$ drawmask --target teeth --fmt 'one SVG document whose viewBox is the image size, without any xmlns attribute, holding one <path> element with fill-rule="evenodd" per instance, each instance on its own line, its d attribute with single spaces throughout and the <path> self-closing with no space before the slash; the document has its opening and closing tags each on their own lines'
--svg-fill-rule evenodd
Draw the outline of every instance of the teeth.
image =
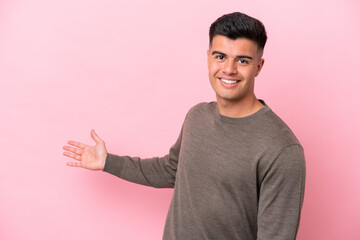
<svg viewBox="0 0 360 240">
<path fill-rule="evenodd" d="M 221 81 L 229 84 L 233 84 L 239 82 L 236 80 L 232 80 L 220 79 Z"/>
</svg>

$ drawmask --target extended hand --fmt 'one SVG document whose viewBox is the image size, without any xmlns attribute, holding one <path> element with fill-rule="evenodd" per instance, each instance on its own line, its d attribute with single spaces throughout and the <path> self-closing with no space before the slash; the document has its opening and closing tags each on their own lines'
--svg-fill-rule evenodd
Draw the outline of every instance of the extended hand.
<svg viewBox="0 0 360 240">
<path fill-rule="evenodd" d="M 99 137 L 97 135 L 94 130 L 91 130 L 91 135 L 92 139 L 96 142 L 96 146 L 90 146 L 74 141 L 68 141 L 69 146 L 64 146 L 63 149 L 66 150 L 63 154 L 68 157 L 78 160 L 78 162 L 67 162 L 67 166 L 78 167 L 82 167 L 91 170 L 104 170 L 105 161 L 107 156 L 107 151 L 105 146 L 105 142 Z"/>
</svg>

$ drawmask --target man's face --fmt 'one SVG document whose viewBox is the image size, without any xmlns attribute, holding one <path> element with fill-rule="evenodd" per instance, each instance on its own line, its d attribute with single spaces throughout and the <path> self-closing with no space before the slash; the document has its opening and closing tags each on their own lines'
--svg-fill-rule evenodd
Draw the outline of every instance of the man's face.
<svg viewBox="0 0 360 240">
<path fill-rule="evenodd" d="M 222 35 L 216 35 L 213 39 L 210 48 L 207 53 L 208 55 L 208 66 L 210 82 L 216 94 L 218 103 L 220 100 L 222 103 L 231 102 L 251 101 L 255 97 L 254 92 L 254 79 L 259 73 L 263 65 L 264 61 L 261 57 L 256 42 L 244 38 L 240 38 L 233 40 Z"/>
</svg>

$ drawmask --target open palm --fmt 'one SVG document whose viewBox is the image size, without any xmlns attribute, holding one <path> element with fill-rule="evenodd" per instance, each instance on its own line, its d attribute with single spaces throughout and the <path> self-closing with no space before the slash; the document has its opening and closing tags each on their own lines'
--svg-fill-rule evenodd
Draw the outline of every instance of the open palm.
<svg viewBox="0 0 360 240">
<path fill-rule="evenodd" d="M 79 142 L 73 141 L 68 141 L 69 146 L 67 145 L 62 148 L 66 151 L 63 154 L 68 157 L 75 159 L 78 162 L 67 162 L 67 166 L 78 167 L 82 167 L 91 170 L 103 170 L 104 168 L 107 152 L 104 141 L 99 137 L 97 135 L 94 130 L 91 130 L 91 136 L 97 145 L 93 146 L 89 146 L 85 144 Z"/>
</svg>

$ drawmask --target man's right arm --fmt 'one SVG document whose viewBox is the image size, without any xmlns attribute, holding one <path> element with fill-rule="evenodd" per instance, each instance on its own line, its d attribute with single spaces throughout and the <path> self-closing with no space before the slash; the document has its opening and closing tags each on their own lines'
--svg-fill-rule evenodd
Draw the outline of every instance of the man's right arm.
<svg viewBox="0 0 360 240">
<path fill-rule="evenodd" d="M 102 170 L 125 180 L 136 183 L 157 188 L 173 188 L 175 184 L 176 171 L 177 171 L 178 158 L 182 139 L 182 130 L 176 142 L 171 148 L 168 154 L 163 157 L 158 157 L 143 159 L 137 157 L 119 156 L 113 154 L 107 153 L 104 141 L 97 136 L 92 129 L 91 135 L 96 144 L 95 146 L 90 146 L 74 141 L 69 141 L 69 146 L 64 146 L 64 155 L 79 161 L 77 162 L 68 162 L 67 165 L 75 167 L 81 167 L 92 170 Z"/>
<path fill-rule="evenodd" d="M 181 132 L 175 144 L 171 148 L 168 154 L 163 157 L 157 157 L 145 159 L 142 159 L 138 157 L 121 156 L 117 156 L 112 154 L 108 154 L 105 163 L 104 171 L 114 175 L 125 180 L 136 183 L 157 188 L 173 188 L 175 184 L 175 180 L 178 162 L 179 153 L 181 145 L 182 137 L 182 132 Z"/>
</svg>

